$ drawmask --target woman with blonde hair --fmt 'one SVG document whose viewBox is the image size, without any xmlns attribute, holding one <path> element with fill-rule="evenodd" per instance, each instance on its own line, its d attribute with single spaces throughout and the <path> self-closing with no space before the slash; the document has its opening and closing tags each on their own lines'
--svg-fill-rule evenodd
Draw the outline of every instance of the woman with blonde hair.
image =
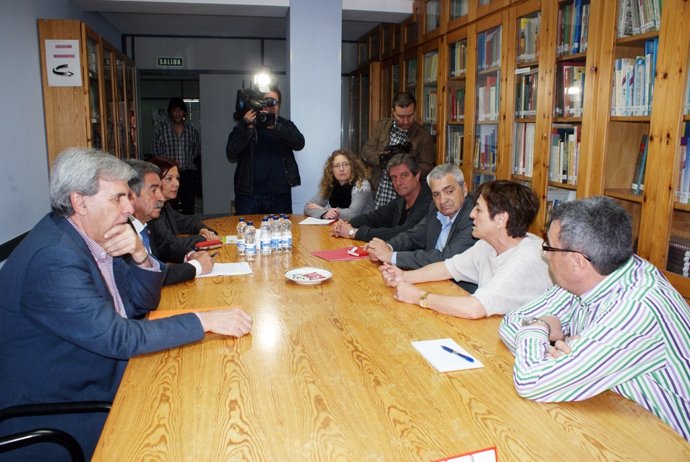
<svg viewBox="0 0 690 462">
<path fill-rule="evenodd" d="M 304 215 L 317 218 L 349 220 L 354 217 L 373 210 L 373 195 L 371 186 L 366 177 L 366 170 L 362 163 L 350 152 L 345 150 L 336 150 L 329 157 L 325 163 L 323 176 L 318 191 L 304 207 Z"/>
</svg>

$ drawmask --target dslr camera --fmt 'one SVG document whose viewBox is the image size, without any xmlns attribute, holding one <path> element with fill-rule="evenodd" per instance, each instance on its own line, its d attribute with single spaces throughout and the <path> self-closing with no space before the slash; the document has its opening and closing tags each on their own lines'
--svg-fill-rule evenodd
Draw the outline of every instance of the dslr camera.
<svg viewBox="0 0 690 462">
<path fill-rule="evenodd" d="M 379 155 L 379 166 L 381 170 L 387 170 L 387 165 L 391 158 L 397 154 L 402 153 L 410 153 L 412 149 L 412 143 L 408 141 L 398 144 L 393 145 L 389 144 L 385 149 L 383 153 Z"/>
<path fill-rule="evenodd" d="M 272 98 L 264 98 L 264 93 L 252 88 L 238 90 L 237 93 L 235 112 L 232 117 L 237 121 L 241 120 L 249 110 L 253 110 L 256 114 L 255 125 L 259 127 L 268 127 L 275 124 L 275 115 L 262 110 L 263 108 L 275 106 L 278 102 Z"/>
</svg>

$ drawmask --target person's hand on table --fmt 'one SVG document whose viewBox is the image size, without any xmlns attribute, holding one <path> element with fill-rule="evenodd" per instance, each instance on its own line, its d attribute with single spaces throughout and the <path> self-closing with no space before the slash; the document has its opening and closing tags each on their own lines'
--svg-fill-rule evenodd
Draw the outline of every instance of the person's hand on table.
<svg viewBox="0 0 690 462">
<path fill-rule="evenodd" d="M 199 234 L 203 236 L 206 240 L 218 240 L 219 236 L 214 232 L 206 228 L 204 228 L 199 231 Z"/>
<path fill-rule="evenodd" d="M 393 294 L 394 299 L 403 302 L 413 304 L 418 304 L 425 291 L 418 288 L 411 284 L 404 282 L 399 282 L 396 287 L 394 295 Z"/>
<path fill-rule="evenodd" d="M 321 218 L 334 220 L 339 218 L 339 212 L 338 208 L 331 208 L 322 215 Z"/>
<path fill-rule="evenodd" d="M 396 287 L 404 282 L 404 271 L 397 267 L 397 266 L 385 263 L 378 268 L 387 286 Z"/>
<path fill-rule="evenodd" d="M 322 208 L 322 206 L 314 202 L 308 202 L 307 204 L 306 202 L 305 208 L 311 210 L 311 209 L 315 209 Z"/>
<path fill-rule="evenodd" d="M 239 308 L 229 308 L 227 309 L 221 309 L 202 312 L 197 313 L 202 324 L 204 332 L 211 332 L 229 336 L 240 337 L 249 333 L 253 323 L 251 316 Z"/>
<path fill-rule="evenodd" d="M 347 221 L 339 220 L 331 226 L 331 236 L 337 237 L 348 238 L 352 237 L 348 233 L 354 228 Z"/>
<path fill-rule="evenodd" d="M 373 238 L 370 242 L 365 245 L 364 248 L 369 254 L 370 260 L 375 262 L 380 261 L 384 263 L 390 263 L 392 258 L 393 250 L 386 242 L 378 238 Z"/>
<path fill-rule="evenodd" d="M 212 258 L 210 254 L 206 251 L 195 251 L 188 254 L 186 260 L 194 260 L 198 261 L 201 265 L 201 274 L 206 274 L 212 271 L 214 263 Z"/>
</svg>

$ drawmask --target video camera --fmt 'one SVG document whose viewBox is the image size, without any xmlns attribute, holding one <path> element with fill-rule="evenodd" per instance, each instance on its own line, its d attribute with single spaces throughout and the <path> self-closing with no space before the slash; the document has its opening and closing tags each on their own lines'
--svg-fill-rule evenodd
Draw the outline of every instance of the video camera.
<svg viewBox="0 0 690 462">
<path fill-rule="evenodd" d="M 381 170 L 387 170 L 387 165 L 391 158 L 397 154 L 402 153 L 410 153 L 412 149 L 412 143 L 408 141 L 399 144 L 391 145 L 386 146 L 385 152 L 379 155 L 379 166 Z"/>
<path fill-rule="evenodd" d="M 268 127 L 275 124 L 275 114 L 262 111 L 263 108 L 275 106 L 278 102 L 272 98 L 264 98 L 264 93 L 252 88 L 248 88 L 238 90 L 236 99 L 235 112 L 232 117 L 237 121 L 241 120 L 249 110 L 256 111 L 256 116 L 255 125 L 259 127 Z"/>
</svg>

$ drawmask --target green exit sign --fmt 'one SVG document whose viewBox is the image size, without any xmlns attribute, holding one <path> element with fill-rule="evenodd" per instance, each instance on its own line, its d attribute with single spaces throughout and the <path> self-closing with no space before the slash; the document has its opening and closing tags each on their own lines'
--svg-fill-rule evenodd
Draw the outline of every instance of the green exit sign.
<svg viewBox="0 0 690 462">
<path fill-rule="evenodd" d="M 177 57 L 158 57 L 157 62 L 159 67 L 183 67 L 183 58 Z"/>
</svg>

